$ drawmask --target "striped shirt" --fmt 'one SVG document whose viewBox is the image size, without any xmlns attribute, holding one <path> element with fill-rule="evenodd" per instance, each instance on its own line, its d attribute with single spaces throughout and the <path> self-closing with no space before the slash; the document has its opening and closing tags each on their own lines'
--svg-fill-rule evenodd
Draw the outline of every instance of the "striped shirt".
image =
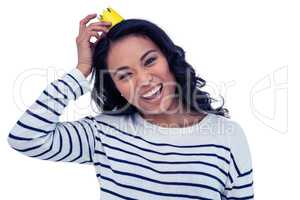
<svg viewBox="0 0 300 200">
<path fill-rule="evenodd" d="M 26 110 L 13 127 L 8 136 L 8 143 L 14 149 L 30 157 L 45 160 L 57 161 L 94 165 L 101 195 L 101 199 L 109 200 L 114 199 L 170 200 L 177 199 L 201 199 L 205 200 L 250 199 L 254 199 L 251 157 L 246 137 L 242 127 L 234 120 L 210 113 L 196 124 L 180 128 L 169 128 L 156 125 L 146 120 L 138 113 L 125 116 L 110 116 L 102 113 L 96 116 L 87 116 L 76 121 L 59 122 L 59 117 L 70 100 L 75 100 L 90 90 L 89 82 L 78 69 L 74 68 L 70 72 L 63 75 L 61 79 L 51 82 L 32 105 Z"/>
</svg>

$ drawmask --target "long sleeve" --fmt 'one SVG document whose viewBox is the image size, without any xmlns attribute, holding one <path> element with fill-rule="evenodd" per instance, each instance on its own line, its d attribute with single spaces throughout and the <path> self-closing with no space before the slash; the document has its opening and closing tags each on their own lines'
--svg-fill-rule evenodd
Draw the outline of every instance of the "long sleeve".
<svg viewBox="0 0 300 200">
<path fill-rule="evenodd" d="M 230 156 L 230 163 L 228 173 L 228 177 L 222 199 L 226 200 L 233 199 L 249 199 L 254 200 L 253 172 L 252 165 L 252 160 L 246 136 L 242 128 L 238 123 L 233 123 L 235 124 L 233 133 L 229 136 Z"/>
<path fill-rule="evenodd" d="M 36 101 L 24 112 L 10 131 L 7 139 L 10 146 L 16 150 L 27 156 L 44 160 L 82 163 L 91 164 L 93 161 L 93 155 L 95 147 L 95 131 L 96 133 L 95 123 L 92 116 L 88 116 L 75 121 L 60 122 L 59 118 L 62 113 L 68 104 L 70 100 L 75 100 L 90 90 L 90 87 L 88 81 L 78 69 L 74 68 L 70 72 L 65 74 L 59 79 L 48 84 Z"/>
</svg>

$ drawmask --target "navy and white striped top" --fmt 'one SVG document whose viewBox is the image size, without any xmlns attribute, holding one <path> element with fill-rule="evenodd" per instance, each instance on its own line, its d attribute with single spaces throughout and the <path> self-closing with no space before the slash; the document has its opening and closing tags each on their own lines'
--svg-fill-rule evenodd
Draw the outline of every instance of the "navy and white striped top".
<svg viewBox="0 0 300 200">
<path fill-rule="evenodd" d="M 94 165 L 96 170 L 96 176 L 100 184 L 101 199 L 136 199 L 149 200 L 158 199 L 162 200 L 181 199 L 211 199 L 215 200 L 236 199 L 253 199 L 253 182 L 251 157 L 246 137 L 240 125 L 231 119 L 210 113 L 197 124 L 181 128 L 167 128 L 156 125 L 145 120 L 137 113 L 130 116 L 112 116 L 101 114 L 94 117 L 88 116 L 75 121 L 60 122 L 59 117 L 71 99 L 75 100 L 91 89 L 88 81 L 78 69 L 74 68 L 60 79 L 56 80 L 49 84 L 36 101 L 23 114 L 9 133 L 8 142 L 12 148 L 28 156 L 45 160 L 71 162 Z"/>
</svg>

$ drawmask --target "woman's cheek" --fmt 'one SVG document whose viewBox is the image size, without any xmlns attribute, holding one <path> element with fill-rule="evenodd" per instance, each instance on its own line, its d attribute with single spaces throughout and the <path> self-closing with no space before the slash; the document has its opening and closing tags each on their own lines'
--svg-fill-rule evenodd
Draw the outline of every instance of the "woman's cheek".
<svg viewBox="0 0 300 200">
<path fill-rule="evenodd" d="M 127 83 L 127 84 L 120 85 L 119 87 L 119 91 L 122 95 L 122 96 L 126 98 L 126 99 L 129 103 L 133 103 L 134 101 L 135 95 L 134 95 L 135 93 L 134 88 L 135 88 L 131 83 Z"/>
</svg>

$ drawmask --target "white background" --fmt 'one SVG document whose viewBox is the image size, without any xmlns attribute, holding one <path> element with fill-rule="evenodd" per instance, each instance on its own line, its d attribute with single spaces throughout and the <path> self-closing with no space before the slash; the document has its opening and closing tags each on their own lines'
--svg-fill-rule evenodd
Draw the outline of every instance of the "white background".
<svg viewBox="0 0 300 200">
<path fill-rule="evenodd" d="M 32 104 L 48 83 L 76 66 L 77 54 L 75 40 L 80 19 L 90 13 L 100 13 L 109 4 L 126 18 L 140 18 L 147 19 L 161 26 L 177 44 L 185 49 L 188 62 L 193 65 L 199 75 L 207 81 L 207 89 L 214 96 L 221 94 L 225 99 L 225 107 L 230 110 L 232 119 L 240 123 L 247 136 L 253 160 L 255 195 L 257 200 L 276 199 L 297 199 L 299 182 L 299 131 L 295 128 L 299 108 L 296 102 L 299 98 L 297 84 L 294 80 L 299 73 L 300 37 L 299 25 L 300 7 L 295 1 L 183 1 L 99 1 L 87 0 L 67 1 L 9 0 L 0 4 L 1 35 L 0 39 L 1 95 L 0 172 L 0 199 L 6 200 L 29 199 L 33 200 L 72 199 L 99 199 L 100 193 L 93 166 L 68 163 L 57 163 L 49 161 L 43 161 L 27 157 L 9 148 L 6 138 L 10 130 L 27 107 Z M 88 93 L 75 102 L 71 102 L 60 120 L 72 120 L 93 113 Z"/>
</svg>

